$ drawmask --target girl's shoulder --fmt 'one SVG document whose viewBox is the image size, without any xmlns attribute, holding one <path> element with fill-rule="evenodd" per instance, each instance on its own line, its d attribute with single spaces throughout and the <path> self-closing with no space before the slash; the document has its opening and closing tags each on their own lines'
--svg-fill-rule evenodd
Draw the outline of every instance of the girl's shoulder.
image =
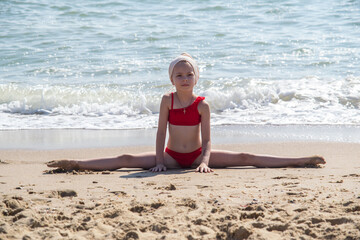
<svg viewBox="0 0 360 240">
<path fill-rule="evenodd" d="M 162 96 L 162 101 L 170 101 L 172 96 L 171 97 L 172 93 L 167 93 Z"/>
<path fill-rule="evenodd" d="M 210 111 L 210 107 L 208 103 L 205 99 L 204 99 L 200 101 L 198 105 L 198 108 L 199 112 Z"/>
<path fill-rule="evenodd" d="M 162 98 L 161 103 L 167 105 L 170 109 L 171 103 L 171 93 L 167 93 L 163 95 Z"/>
<path fill-rule="evenodd" d="M 163 98 L 171 98 L 171 95 L 174 93 L 170 92 L 169 93 L 165 93 L 163 96 Z"/>
</svg>

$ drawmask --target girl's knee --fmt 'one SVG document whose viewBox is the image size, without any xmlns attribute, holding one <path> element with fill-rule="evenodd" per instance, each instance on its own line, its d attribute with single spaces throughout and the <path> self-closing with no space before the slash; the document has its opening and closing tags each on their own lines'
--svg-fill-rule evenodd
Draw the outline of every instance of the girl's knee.
<svg viewBox="0 0 360 240">
<path fill-rule="evenodd" d="M 237 155 L 237 159 L 242 163 L 247 164 L 249 162 L 250 156 L 249 154 L 245 153 L 238 153 Z"/>
<path fill-rule="evenodd" d="M 123 154 L 117 157 L 118 159 L 119 160 L 123 162 L 131 162 L 133 158 L 133 155 L 127 154 Z"/>
</svg>

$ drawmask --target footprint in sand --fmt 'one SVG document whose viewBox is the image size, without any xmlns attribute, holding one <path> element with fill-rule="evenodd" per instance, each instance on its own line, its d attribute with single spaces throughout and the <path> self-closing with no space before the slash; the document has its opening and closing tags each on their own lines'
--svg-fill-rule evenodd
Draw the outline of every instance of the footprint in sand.
<svg viewBox="0 0 360 240">
<path fill-rule="evenodd" d="M 6 199 L 2 202 L 4 203 L 6 208 L 3 212 L 3 215 L 8 216 L 14 216 L 23 211 L 24 211 L 24 207 L 22 206 L 23 204 L 19 201 L 15 199 Z"/>
<path fill-rule="evenodd" d="M 195 200 L 188 198 L 184 198 L 186 199 L 182 199 L 182 203 L 178 204 L 178 206 L 184 206 L 188 207 L 192 209 L 194 209 L 198 208 L 197 204 Z"/>
<path fill-rule="evenodd" d="M 130 208 L 129 210 L 132 212 L 142 214 L 140 213 L 145 213 L 150 211 L 150 212 L 161 207 L 165 205 L 164 202 L 159 201 L 157 202 L 151 203 L 150 205 L 148 204 L 139 204 L 135 206 Z"/>
<path fill-rule="evenodd" d="M 360 205 L 359 205 L 349 208 L 346 209 L 346 212 L 351 213 L 360 212 Z"/>
<path fill-rule="evenodd" d="M 234 222 L 227 223 L 229 224 L 219 226 L 219 228 L 222 233 L 217 234 L 218 238 L 221 239 L 247 239 L 253 232 L 247 228 L 243 226 L 240 226 L 240 227 Z"/>
<path fill-rule="evenodd" d="M 0 159 L 0 164 L 8 164 L 10 163 L 3 160 Z"/>
<path fill-rule="evenodd" d="M 340 218 L 326 219 L 326 221 L 331 223 L 332 226 L 337 225 L 348 223 L 354 222 L 353 221 L 353 220 L 349 218 L 342 217 Z"/>
<path fill-rule="evenodd" d="M 114 210 L 106 212 L 102 215 L 106 218 L 108 218 L 112 219 L 117 217 L 121 215 L 121 212 L 118 210 Z"/>
<path fill-rule="evenodd" d="M 59 190 L 51 191 L 49 195 L 48 196 L 49 198 L 60 197 L 62 198 L 67 197 L 77 197 L 77 193 L 73 190 L 65 189 L 67 190 Z"/>
<path fill-rule="evenodd" d="M 147 211 L 145 207 L 141 205 L 136 205 L 138 206 L 135 206 L 129 209 L 130 211 L 136 213 L 140 213 L 147 212 Z"/>
<path fill-rule="evenodd" d="M 287 224 L 274 224 L 270 225 L 267 229 L 269 231 L 280 231 L 282 232 L 287 230 L 289 226 L 289 224 L 285 223 Z"/>
<path fill-rule="evenodd" d="M 152 203 L 150 206 L 155 209 L 157 209 L 165 205 L 163 202 L 155 202 L 157 203 Z"/>
<path fill-rule="evenodd" d="M 176 189 L 175 185 L 174 185 L 170 183 L 170 185 L 166 187 L 165 186 L 165 190 L 170 190 L 171 191 L 176 190 Z"/>
</svg>

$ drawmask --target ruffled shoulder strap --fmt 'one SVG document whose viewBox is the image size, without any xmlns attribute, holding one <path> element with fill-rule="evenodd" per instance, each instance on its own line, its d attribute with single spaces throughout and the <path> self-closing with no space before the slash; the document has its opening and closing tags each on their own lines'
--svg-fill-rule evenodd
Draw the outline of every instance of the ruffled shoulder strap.
<svg viewBox="0 0 360 240">
<path fill-rule="evenodd" d="M 199 96 L 198 96 L 194 102 L 195 107 L 196 106 L 202 101 L 206 98 L 205 97 Z"/>
</svg>

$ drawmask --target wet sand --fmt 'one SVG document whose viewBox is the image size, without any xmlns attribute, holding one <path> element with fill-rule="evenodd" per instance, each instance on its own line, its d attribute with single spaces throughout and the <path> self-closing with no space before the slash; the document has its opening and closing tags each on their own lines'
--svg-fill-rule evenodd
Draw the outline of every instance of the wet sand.
<svg viewBox="0 0 360 240">
<path fill-rule="evenodd" d="M 323 168 L 293 168 L 261 169 L 251 167 L 216 169 L 214 173 L 208 174 L 195 173 L 192 169 L 172 170 L 162 173 L 152 173 L 139 169 L 122 169 L 110 172 L 77 172 L 57 173 L 49 171 L 45 164 L 49 160 L 69 158 L 74 159 L 114 156 L 124 153 L 134 153 L 153 150 L 152 146 L 135 147 L 47 150 L 0 150 L 0 190 L 1 194 L 0 207 L 0 239 L 154 239 L 360 239 L 360 143 L 298 142 L 279 143 L 266 143 L 238 144 L 216 144 L 213 148 L 268 155 L 293 156 L 323 155 L 328 163 Z"/>
</svg>

